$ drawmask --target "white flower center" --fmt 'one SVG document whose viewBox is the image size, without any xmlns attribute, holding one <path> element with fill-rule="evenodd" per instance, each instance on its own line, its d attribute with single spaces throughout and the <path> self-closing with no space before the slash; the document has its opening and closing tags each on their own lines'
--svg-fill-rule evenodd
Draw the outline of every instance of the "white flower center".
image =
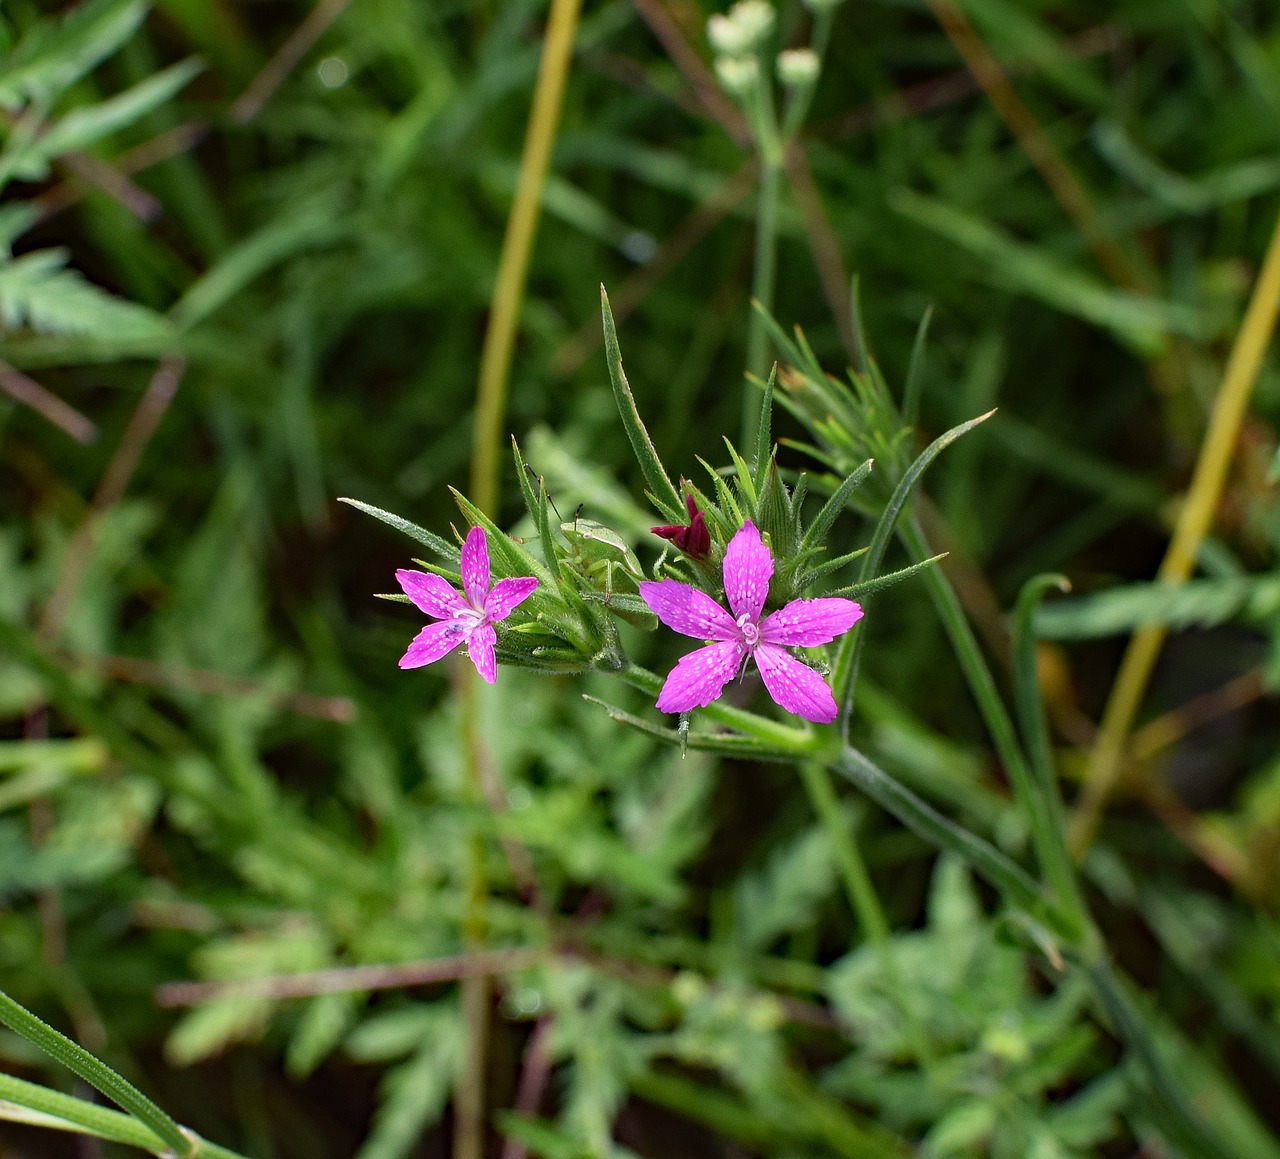
<svg viewBox="0 0 1280 1159">
<path fill-rule="evenodd" d="M 466 607 L 455 613 L 452 622 L 456 628 L 456 632 L 469 637 L 476 628 L 486 621 L 486 616 L 484 610 L 471 607 Z"/>
<path fill-rule="evenodd" d="M 754 648 L 759 640 L 759 630 L 758 626 L 749 613 L 743 613 L 735 622 L 741 633 L 744 643 L 750 648 Z"/>
</svg>

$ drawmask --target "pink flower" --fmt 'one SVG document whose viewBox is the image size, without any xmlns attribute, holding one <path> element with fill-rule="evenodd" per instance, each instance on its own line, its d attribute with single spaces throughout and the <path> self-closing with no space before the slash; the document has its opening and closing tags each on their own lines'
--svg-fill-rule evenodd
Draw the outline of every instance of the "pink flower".
<svg viewBox="0 0 1280 1159">
<path fill-rule="evenodd" d="M 404 592 L 419 609 L 437 622 L 429 624 L 419 632 L 399 661 L 399 668 L 412 669 L 438 661 L 460 644 L 467 644 L 469 657 L 486 683 L 494 683 L 496 675 L 495 647 L 496 633 L 492 625 L 504 619 L 536 589 L 539 580 L 531 577 L 501 579 L 490 588 L 490 569 L 486 537 L 483 529 L 476 525 L 468 533 L 461 552 L 460 568 L 464 592 L 460 593 L 439 575 L 404 569 L 397 570 L 396 577 Z"/>
<path fill-rule="evenodd" d="M 732 615 L 703 592 L 674 580 L 639 583 L 641 597 L 662 622 L 679 633 L 713 642 L 683 657 L 669 674 L 655 704 L 660 711 L 678 713 L 705 706 L 718 697 L 749 656 L 754 658 L 768 693 L 781 707 L 814 723 L 829 723 L 838 716 L 834 696 L 820 675 L 786 651 L 787 647 L 824 645 L 850 629 L 863 614 L 859 603 L 841 598 L 797 599 L 760 620 L 774 568 L 771 554 L 753 523 L 748 520 L 728 544 L 723 561 L 723 582 Z"/>
</svg>

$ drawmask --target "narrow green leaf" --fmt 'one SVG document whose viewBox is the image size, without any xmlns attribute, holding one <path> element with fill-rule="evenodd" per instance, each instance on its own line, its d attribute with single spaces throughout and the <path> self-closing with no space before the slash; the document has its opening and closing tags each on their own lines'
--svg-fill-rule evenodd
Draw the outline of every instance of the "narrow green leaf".
<svg viewBox="0 0 1280 1159">
<path fill-rule="evenodd" d="M 918 424 L 924 377 L 923 370 L 928 334 L 933 314 L 933 306 L 929 305 L 922 316 L 917 329 L 905 378 L 902 407 L 902 417 L 906 425 L 913 428 Z"/>
<path fill-rule="evenodd" d="M 195 1155 L 199 1145 L 197 1141 L 187 1136 L 174 1120 L 126 1080 L 83 1048 L 45 1023 L 0 990 L 0 1021 L 113 1101 L 148 1128 L 178 1156 Z"/>
<path fill-rule="evenodd" d="M 689 730 L 682 733 L 678 730 L 661 726 L 590 695 L 584 695 L 583 699 L 602 707 L 611 719 L 677 746 L 728 755 L 743 759 L 771 761 L 786 761 L 794 758 L 785 750 L 781 750 L 753 737 L 727 733 L 705 733 Z"/>
<path fill-rule="evenodd" d="M 14 111 L 26 101 L 45 104 L 125 43 L 141 23 L 149 7 L 147 0 L 91 0 L 73 9 L 60 21 L 41 21 L 31 27 L 0 69 L 0 106 Z"/>
<path fill-rule="evenodd" d="M 754 516 L 759 505 L 759 495 L 754 485 L 753 477 L 751 469 L 727 437 L 724 441 L 734 467 L 737 486 L 747 508 Z"/>
<path fill-rule="evenodd" d="M 686 513 L 680 497 L 663 466 L 640 416 L 622 366 L 621 355 L 614 322 L 606 292 L 602 284 L 601 291 L 602 313 L 607 364 L 617 406 L 625 429 L 653 500 L 664 516 L 673 523 L 681 521 Z"/>
<path fill-rule="evenodd" d="M 189 58 L 158 73 L 110 99 L 74 110 L 53 123 L 38 141 L 39 151 L 47 158 L 82 149 L 102 138 L 135 122 L 170 99 L 203 69 L 203 63 L 197 58 Z"/>
<path fill-rule="evenodd" d="M 1056 930 L 1070 927 L 1050 905 L 1037 884 L 1020 866 L 983 839 L 947 818 L 882 770 L 860 752 L 846 746 L 831 766 L 833 770 L 853 783 L 910 829 L 936 848 L 954 853 L 1005 895 L 1006 900 L 1027 910 Z"/>
<path fill-rule="evenodd" d="M 936 438 L 914 461 L 899 481 L 876 526 L 862 570 L 863 577 L 869 580 L 879 566 L 900 514 L 906 506 L 915 487 L 927 469 L 942 451 L 963 435 L 991 417 L 996 412 L 992 410 L 953 428 Z M 832 685 L 837 704 L 841 706 L 841 726 L 846 736 L 861 648 L 864 632 L 855 629 L 841 639 L 832 673 Z"/>
<path fill-rule="evenodd" d="M 801 544 L 801 551 L 819 546 L 823 543 L 835 520 L 844 508 L 852 492 L 866 480 L 873 468 L 874 460 L 869 459 L 856 470 L 845 478 L 839 487 L 827 501 L 805 534 Z"/>
<path fill-rule="evenodd" d="M 894 585 L 930 567 L 945 558 L 948 553 L 944 552 L 890 573 L 885 573 L 831 592 L 830 595 L 851 598 L 865 597 Z"/>
<path fill-rule="evenodd" d="M 473 525 L 481 526 L 486 531 L 489 552 L 496 573 L 500 576 L 534 576 L 551 589 L 558 589 L 550 570 L 530 552 L 518 544 L 455 488 L 449 489 L 461 511 Z"/>
<path fill-rule="evenodd" d="M 772 366 L 767 380 L 763 386 L 760 417 L 758 424 L 754 463 L 755 473 L 753 481 L 756 493 L 762 494 L 765 482 L 765 476 L 772 459 L 772 407 L 778 367 L 776 361 Z"/>
<path fill-rule="evenodd" d="M 557 582 L 563 581 L 564 573 L 551 528 L 549 514 L 549 506 L 544 480 L 538 475 L 538 495 L 534 494 L 530 480 L 528 466 L 513 435 L 511 440 L 518 481 L 526 507 L 537 528 L 545 563 L 553 573 Z"/>
<path fill-rule="evenodd" d="M 338 501 L 351 506 L 368 514 L 415 540 L 439 556 L 456 564 L 460 556 L 459 549 L 438 536 L 399 516 L 355 499 L 340 496 Z"/>
</svg>

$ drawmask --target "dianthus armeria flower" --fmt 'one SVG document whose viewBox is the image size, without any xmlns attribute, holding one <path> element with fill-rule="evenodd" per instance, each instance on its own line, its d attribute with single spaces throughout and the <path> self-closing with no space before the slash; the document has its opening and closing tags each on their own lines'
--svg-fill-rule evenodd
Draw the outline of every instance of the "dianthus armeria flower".
<svg viewBox="0 0 1280 1159">
<path fill-rule="evenodd" d="M 753 523 L 747 520 L 728 544 L 723 561 L 723 582 L 730 613 L 703 592 L 679 581 L 640 582 L 640 596 L 665 625 L 685 635 L 712 642 L 680 659 L 666 679 L 655 705 L 660 711 L 678 713 L 705 706 L 719 697 L 727 684 L 753 656 L 768 693 L 782 708 L 814 723 L 828 723 L 836 719 L 837 707 L 831 691 L 820 675 L 785 649 L 792 647 L 812 647 L 827 643 L 849 630 L 864 614 L 858 602 L 836 597 L 794 600 L 761 620 L 774 565 L 771 554 Z"/>
<path fill-rule="evenodd" d="M 418 633 L 398 663 L 401 669 L 417 668 L 440 660 L 460 644 L 466 644 L 469 656 L 482 678 L 491 685 L 496 679 L 495 643 L 496 633 L 492 625 L 504 619 L 537 588 L 538 580 L 533 577 L 505 578 L 490 586 L 490 568 L 486 536 L 482 527 L 474 526 L 468 534 L 461 551 L 460 567 L 463 591 L 458 593 L 442 576 L 408 569 L 396 570 L 396 578 L 404 592 L 419 609 L 437 622 L 429 624 Z"/>
</svg>

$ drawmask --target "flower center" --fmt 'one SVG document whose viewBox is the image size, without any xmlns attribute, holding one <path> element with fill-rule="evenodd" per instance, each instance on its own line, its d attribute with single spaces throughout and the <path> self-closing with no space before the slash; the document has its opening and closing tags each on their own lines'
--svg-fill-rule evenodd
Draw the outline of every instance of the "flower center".
<svg viewBox="0 0 1280 1159">
<path fill-rule="evenodd" d="M 468 607 L 455 612 L 452 623 L 456 630 L 454 634 L 462 634 L 468 636 L 481 624 L 487 620 L 483 610 Z"/>
<path fill-rule="evenodd" d="M 759 629 L 749 613 L 744 613 L 736 619 L 736 623 L 742 635 L 743 640 L 749 648 L 754 648 L 759 640 Z"/>
</svg>

